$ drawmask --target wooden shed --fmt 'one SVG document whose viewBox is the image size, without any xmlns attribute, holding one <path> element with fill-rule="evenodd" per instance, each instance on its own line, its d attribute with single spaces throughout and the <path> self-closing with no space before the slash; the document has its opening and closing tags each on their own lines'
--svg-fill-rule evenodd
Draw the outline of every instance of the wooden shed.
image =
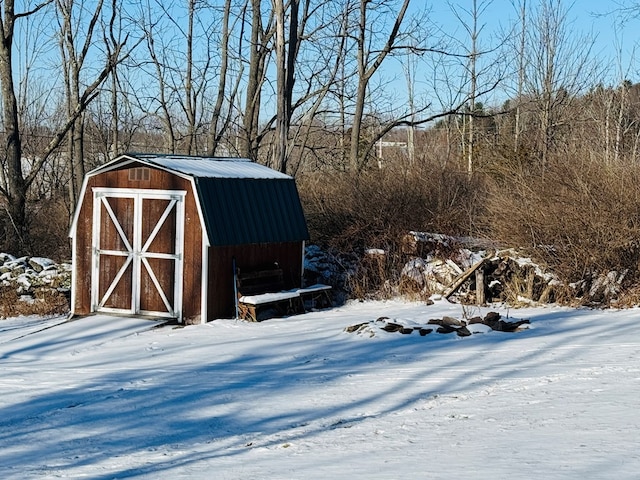
<svg viewBox="0 0 640 480">
<path fill-rule="evenodd" d="M 97 312 L 171 318 L 187 324 L 200 323 L 219 318 L 232 318 L 235 311 L 234 268 L 249 270 L 275 264 L 282 270 L 285 288 L 299 288 L 302 283 L 304 247 L 308 232 L 294 178 L 248 160 L 169 155 L 125 154 L 86 174 L 71 228 L 73 261 L 71 311 L 74 316 Z"/>
</svg>

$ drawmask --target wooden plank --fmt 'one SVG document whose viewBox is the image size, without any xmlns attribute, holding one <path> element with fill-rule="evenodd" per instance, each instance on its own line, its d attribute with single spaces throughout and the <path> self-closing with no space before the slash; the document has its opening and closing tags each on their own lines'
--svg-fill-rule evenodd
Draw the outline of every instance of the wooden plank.
<svg viewBox="0 0 640 480">
<path fill-rule="evenodd" d="M 443 298 L 448 298 L 459 289 L 462 284 L 481 266 L 486 262 L 486 257 L 481 260 L 473 265 L 452 283 L 445 293 Z"/>
<path fill-rule="evenodd" d="M 476 285 L 476 305 L 483 305 L 485 302 L 485 296 L 484 277 L 484 273 L 482 269 L 476 269 L 475 273 Z"/>
<path fill-rule="evenodd" d="M 282 292 L 266 293 L 255 295 L 244 295 L 239 298 L 239 302 L 246 304 L 253 304 L 253 305 L 274 303 L 295 298 L 301 295 L 296 291 L 284 291 Z"/>
<path fill-rule="evenodd" d="M 297 289 L 297 292 L 301 294 L 314 293 L 324 291 L 328 291 L 332 289 L 333 288 L 329 285 L 320 284 L 316 284 L 311 286 Z"/>
<path fill-rule="evenodd" d="M 295 294 L 286 297 L 267 294 L 254 297 L 246 297 L 240 298 L 238 303 L 239 307 L 240 317 L 245 320 L 258 321 L 259 312 L 269 308 L 274 310 L 275 316 L 281 316 L 301 314 L 305 312 L 304 305 L 300 296 L 295 292 L 288 292 Z M 264 319 L 273 317 L 273 314 L 263 318 Z"/>
<path fill-rule="evenodd" d="M 281 279 L 283 275 L 282 269 L 273 268 L 273 269 L 262 270 L 245 272 L 244 271 L 239 273 L 239 278 L 244 281 L 255 279 L 272 278 L 277 278 Z"/>
<path fill-rule="evenodd" d="M 455 270 L 458 275 L 460 275 L 464 273 L 463 271 L 456 263 L 449 259 L 447 259 L 446 258 L 445 263 Z"/>
<path fill-rule="evenodd" d="M 282 269 L 272 269 L 244 272 L 246 271 L 238 271 L 237 276 L 237 289 L 240 295 L 252 295 L 278 292 L 285 289 Z"/>
</svg>

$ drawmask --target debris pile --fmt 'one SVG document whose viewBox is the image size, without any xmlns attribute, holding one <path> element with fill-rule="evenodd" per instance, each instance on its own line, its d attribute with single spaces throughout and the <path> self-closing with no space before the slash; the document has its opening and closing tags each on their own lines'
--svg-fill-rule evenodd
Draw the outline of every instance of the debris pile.
<svg viewBox="0 0 640 480">
<path fill-rule="evenodd" d="M 554 302 L 562 286 L 555 275 L 545 272 L 542 267 L 512 249 L 496 250 L 486 243 L 475 239 L 450 237 L 444 235 L 419 232 L 411 232 L 402 239 L 403 253 L 410 257 L 401 272 L 401 293 L 418 293 L 425 298 L 438 293 L 446 298 L 453 297 L 462 303 L 481 304 L 493 302 L 508 302 L 516 305 Z"/>
<path fill-rule="evenodd" d="M 50 259 L 42 257 L 28 257 L 28 256 L 17 258 L 10 254 L 6 253 L 0 253 L 0 281 L 2 286 L 15 288 L 17 293 L 23 295 L 32 295 L 35 289 L 42 287 L 46 287 L 63 291 L 69 291 L 71 284 L 71 265 L 67 263 L 58 264 Z"/>
<path fill-rule="evenodd" d="M 347 298 L 347 290 L 346 283 L 348 278 L 357 270 L 358 258 L 355 253 L 346 253 L 338 252 L 332 249 L 324 249 L 316 245 L 307 245 L 305 248 L 304 265 L 304 285 L 310 285 L 321 284 L 333 286 L 332 295 L 336 303 L 343 303 Z"/>
</svg>

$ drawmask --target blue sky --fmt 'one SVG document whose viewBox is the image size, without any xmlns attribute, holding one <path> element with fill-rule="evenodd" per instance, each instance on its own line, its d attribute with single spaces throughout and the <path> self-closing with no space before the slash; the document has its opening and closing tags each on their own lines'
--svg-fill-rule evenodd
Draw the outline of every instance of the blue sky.
<svg viewBox="0 0 640 480">
<path fill-rule="evenodd" d="M 617 58 L 622 56 L 623 67 L 629 66 L 635 45 L 640 38 L 637 32 L 640 25 L 640 19 L 629 18 L 621 26 L 620 4 L 629 4 L 630 0 L 563 0 L 563 4 L 569 9 L 568 16 L 572 24 L 572 30 L 578 34 L 593 35 L 595 40 L 595 53 L 610 62 L 617 62 Z M 471 5 L 471 0 L 413 0 L 412 9 L 418 10 L 427 5 L 431 12 L 432 17 L 437 23 L 442 24 L 447 31 L 457 31 L 461 36 L 466 34 L 451 11 L 450 4 L 469 9 Z M 513 5 L 521 0 L 493 0 L 480 19 L 480 24 L 484 24 L 487 35 L 498 31 L 501 27 L 506 28 L 518 14 Z M 535 5 L 538 0 L 527 0 L 527 5 Z M 638 75 L 634 75 L 634 81 L 639 81 Z M 483 0 L 478 0 L 479 5 Z M 621 52 L 619 56 L 618 48 Z"/>
<path fill-rule="evenodd" d="M 568 10 L 568 16 L 577 34 L 592 34 L 595 39 L 595 51 L 606 59 L 614 61 L 620 56 L 617 51 L 619 47 L 622 51 L 623 61 L 629 62 L 633 49 L 639 38 L 637 33 L 640 23 L 639 19 L 629 18 L 621 26 L 620 4 L 629 4 L 629 0 L 567 0 L 562 2 Z M 481 23 L 485 23 L 488 31 L 502 25 L 506 25 L 518 15 L 512 3 L 520 3 L 520 0 L 493 0 L 481 19 Z M 472 4 L 470 0 L 455 0 L 451 2 L 441 1 L 427 1 L 435 18 L 441 19 L 443 24 L 448 25 L 455 28 L 457 21 L 451 13 L 449 3 L 468 7 Z M 420 8 L 426 0 L 413 2 L 416 8 Z M 535 5 L 538 0 L 527 0 L 527 4 Z"/>
<path fill-rule="evenodd" d="M 633 51 L 640 37 L 637 33 L 640 23 L 640 19 L 630 18 L 625 22 L 620 21 L 619 5 L 624 2 L 628 3 L 632 0 L 562 0 L 564 7 L 568 9 L 567 19 L 570 34 L 582 39 L 593 38 L 592 56 L 600 62 L 599 74 L 588 82 L 587 88 L 596 84 L 617 85 L 623 77 L 635 83 L 640 82 L 640 49 L 635 62 Z M 461 23 L 452 12 L 451 5 L 456 6 L 464 19 L 470 20 L 463 9 L 471 9 L 472 0 L 412 0 L 411 14 L 428 7 L 430 20 L 441 27 L 445 33 L 468 45 L 468 35 Z M 497 43 L 497 37 L 515 23 L 519 13 L 513 3 L 519 4 L 520 0 L 493 0 L 480 17 L 479 24 L 483 26 L 480 42 L 480 50 Z M 416 75 L 414 86 L 417 95 L 423 94 L 432 102 L 444 90 L 459 82 L 453 75 L 447 78 L 448 82 L 441 82 L 440 87 L 433 88 L 432 78 L 421 70 Z M 393 78 L 392 83 L 396 88 L 398 102 L 403 102 L 407 81 L 399 62 L 390 61 L 384 68 L 387 78 Z M 511 94 L 499 88 L 481 99 L 484 104 L 495 106 L 499 105 Z M 536 5 L 539 0 L 527 0 L 527 6 Z M 455 95 L 454 86 L 448 94 Z M 477 0 L 479 5 L 487 0 Z"/>
</svg>

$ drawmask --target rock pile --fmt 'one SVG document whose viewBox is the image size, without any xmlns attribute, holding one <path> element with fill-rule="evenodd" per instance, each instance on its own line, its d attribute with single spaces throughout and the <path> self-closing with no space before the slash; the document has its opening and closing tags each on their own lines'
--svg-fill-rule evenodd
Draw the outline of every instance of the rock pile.
<svg viewBox="0 0 640 480">
<path fill-rule="evenodd" d="M 38 314 L 49 313 L 63 313 L 68 310 L 71 282 L 71 265 L 67 263 L 57 263 L 50 259 L 42 257 L 16 257 L 7 253 L 0 253 L 0 317 L 4 317 L 34 313 Z"/>
<path fill-rule="evenodd" d="M 425 336 L 433 332 L 444 334 L 456 333 L 460 337 L 465 337 L 480 333 L 485 333 L 489 331 L 516 332 L 526 329 L 530 321 L 526 319 L 511 321 L 503 320 L 498 312 L 489 312 L 484 318 L 478 316 L 463 321 L 446 315 L 440 319 L 430 319 L 424 324 L 389 319 L 388 317 L 381 317 L 373 321 L 356 324 L 345 328 L 345 333 L 353 333 L 373 337 L 382 332 L 402 334 L 407 335 L 418 332 L 420 336 Z"/>
</svg>

